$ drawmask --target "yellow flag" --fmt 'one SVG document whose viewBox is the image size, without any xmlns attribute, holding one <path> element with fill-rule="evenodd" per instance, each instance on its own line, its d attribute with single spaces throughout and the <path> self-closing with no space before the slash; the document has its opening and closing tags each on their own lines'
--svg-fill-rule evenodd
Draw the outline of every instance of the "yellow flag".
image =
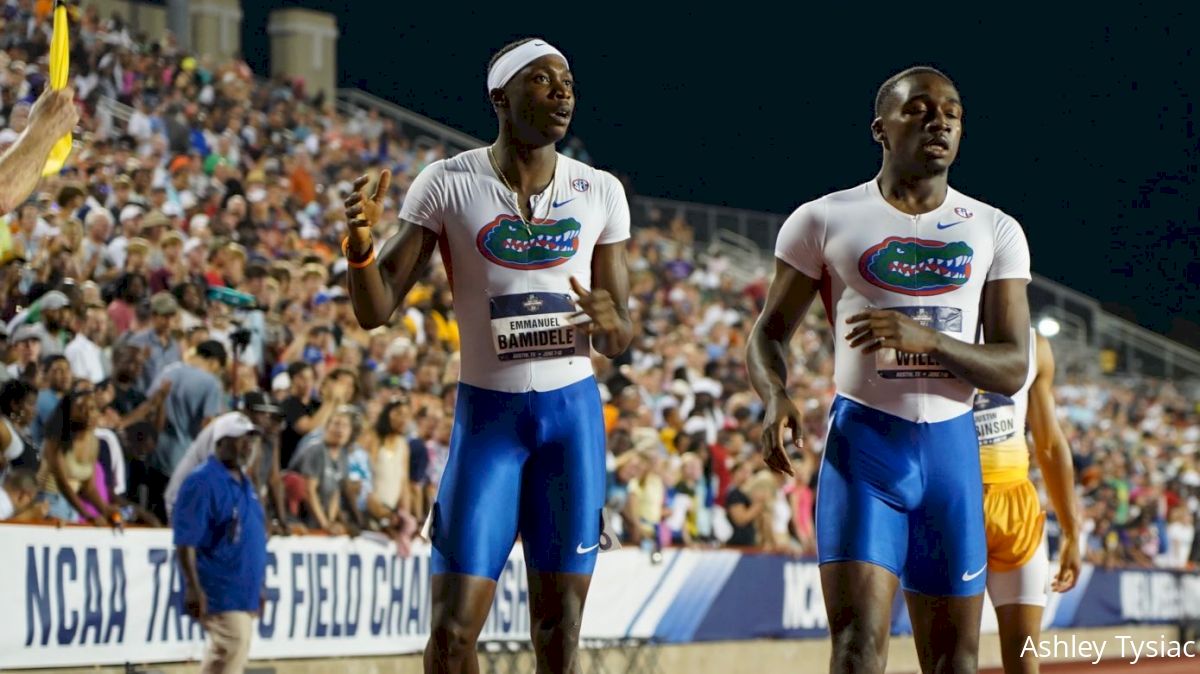
<svg viewBox="0 0 1200 674">
<path fill-rule="evenodd" d="M 53 32 L 51 41 L 49 72 L 51 89 L 58 90 L 65 88 L 68 84 L 69 66 L 69 31 L 67 9 L 61 2 L 56 2 L 53 21 Z M 42 172 L 43 177 L 58 174 L 64 166 L 72 148 L 73 139 L 70 132 L 58 140 L 51 150 Z"/>
</svg>

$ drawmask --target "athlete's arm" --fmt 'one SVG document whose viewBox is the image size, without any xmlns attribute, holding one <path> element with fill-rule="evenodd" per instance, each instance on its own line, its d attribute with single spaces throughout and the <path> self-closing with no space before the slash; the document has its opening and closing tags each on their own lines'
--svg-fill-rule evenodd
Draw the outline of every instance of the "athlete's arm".
<svg viewBox="0 0 1200 674">
<path fill-rule="evenodd" d="M 592 264 L 592 290 L 588 291 L 572 276 L 571 283 L 573 291 L 579 296 L 578 303 L 583 310 L 592 320 L 585 328 L 591 335 L 595 349 L 610 359 L 614 359 L 625 351 L 632 340 L 633 334 L 632 322 L 628 310 L 629 280 L 625 242 L 597 245 L 594 250 Z"/>
<path fill-rule="evenodd" d="M 787 396 L 787 346 L 795 331 L 801 323 L 819 289 L 819 281 L 800 272 L 783 260 L 777 259 L 775 274 L 768 292 L 764 308 L 749 337 L 747 363 L 751 384 L 766 405 L 762 443 L 764 458 L 770 468 L 779 472 L 794 473 L 784 443 L 784 426 L 791 427 L 793 440 L 798 448 L 802 446 L 801 433 L 801 414 Z"/>
<path fill-rule="evenodd" d="M 977 388 L 1012 396 L 1022 387 L 1028 371 L 1029 310 L 1024 279 L 1004 279 L 987 282 L 984 287 L 981 313 L 985 344 L 968 343 L 921 325 L 907 315 L 891 310 L 867 310 L 850 317 L 846 323 L 857 326 L 846 336 L 852 348 L 865 347 L 863 352 L 869 354 L 886 347 L 909 353 L 927 353 L 933 355 L 949 371 Z"/>
<path fill-rule="evenodd" d="M 1027 420 L 1034 439 L 1035 456 L 1041 471 L 1062 532 L 1059 554 L 1060 568 L 1052 589 L 1064 593 L 1074 586 L 1080 570 L 1079 533 L 1079 517 L 1074 497 L 1073 459 L 1068 442 L 1057 420 L 1053 388 L 1055 362 L 1049 341 L 1038 334 L 1036 353 L 1036 375 L 1030 389 Z"/>
<path fill-rule="evenodd" d="M 948 370 L 980 389 L 993 391 L 1012 396 L 1023 386 L 1030 366 L 1028 355 L 1028 346 L 1030 320 L 1026 289 L 1027 281 L 1023 279 L 1004 279 L 986 283 L 983 291 L 982 320 L 985 344 L 970 344 L 939 333 L 936 346 L 933 353 Z"/>
<path fill-rule="evenodd" d="M 354 192 L 345 202 L 349 231 L 345 253 L 350 261 L 347 275 L 349 292 L 356 317 L 363 329 L 373 329 L 386 323 L 412 287 L 424 272 L 437 244 L 437 235 L 429 229 L 404 220 L 400 220 L 400 231 L 383 245 L 376 260 L 369 260 L 373 244 L 371 229 L 378 222 L 383 210 L 383 201 L 390 183 L 390 171 L 384 170 L 381 175 L 377 186 L 371 196 L 366 195 L 367 176 L 361 176 L 354 182 Z"/>
</svg>

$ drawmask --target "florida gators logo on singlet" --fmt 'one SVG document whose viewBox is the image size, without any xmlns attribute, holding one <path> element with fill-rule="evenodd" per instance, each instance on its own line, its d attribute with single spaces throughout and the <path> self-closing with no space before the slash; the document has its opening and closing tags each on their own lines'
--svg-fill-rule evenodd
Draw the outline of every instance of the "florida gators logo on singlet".
<svg viewBox="0 0 1200 674">
<path fill-rule="evenodd" d="M 568 261 L 578 250 L 582 225 L 572 217 L 559 220 L 536 219 L 532 222 L 531 233 L 518 216 L 507 214 L 498 217 L 480 230 L 476 239 L 477 248 L 483 256 L 493 263 L 510 269 L 535 270 L 558 266 Z"/>
<path fill-rule="evenodd" d="M 912 296 L 931 296 L 950 292 L 967 283 L 970 278 L 972 268 L 973 250 L 964 242 L 945 242 L 907 237 L 890 237 L 865 251 L 859 259 L 859 270 L 862 277 L 870 283 L 886 290 Z"/>
</svg>

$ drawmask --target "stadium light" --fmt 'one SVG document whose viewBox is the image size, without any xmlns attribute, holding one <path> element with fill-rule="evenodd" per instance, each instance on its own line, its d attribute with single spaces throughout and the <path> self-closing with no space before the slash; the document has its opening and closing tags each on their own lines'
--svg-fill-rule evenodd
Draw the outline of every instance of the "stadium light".
<svg viewBox="0 0 1200 674">
<path fill-rule="evenodd" d="M 1046 338 L 1053 338 L 1060 333 L 1061 327 L 1059 321 L 1052 317 L 1047 316 L 1040 319 L 1037 324 L 1037 331 Z"/>
</svg>

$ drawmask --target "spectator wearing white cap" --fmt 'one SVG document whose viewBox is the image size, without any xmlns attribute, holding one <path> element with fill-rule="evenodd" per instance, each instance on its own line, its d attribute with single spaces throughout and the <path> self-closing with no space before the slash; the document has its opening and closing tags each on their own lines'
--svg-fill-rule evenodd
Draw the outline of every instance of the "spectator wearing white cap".
<svg viewBox="0 0 1200 674">
<path fill-rule="evenodd" d="M 10 379 L 22 379 L 32 382 L 37 381 L 38 369 L 41 353 L 41 339 L 40 332 L 34 325 L 21 325 L 11 333 L 10 342 L 14 359 L 6 368 Z"/>
<path fill-rule="evenodd" d="M 261 439 L 261 432 L 245 414 L 235 413 L 220 417 L 213 422 L 214 455 L 187 477 L 181 485 L 172 523 L 177 554 L 185 586 L 184 604 L 186 612 L 205 627 L 209 640 L 201 670 L 205 672 L 242 672 L 249 655 L 254 615 L 259 611 L 265 598 L 266 536 L 265 516 L 246 466 L 251 460 Z"/>
<path fill-rule="evenodd" d="M 62 354 L 66 339 L 69 335 L 65 329 L 69 319 L 70 301 L 62 291 L 53 290 L 45 293 L 31 304 L 28 309 L 17 314 L 8 324 L 8 331 L 11 335 L 24 325 L 33 325 L 42 343 L 41 354 L 44 356 Z"/>
<path fill-rule="evenodd" d="M 189 272 L 192 279 L 203 281 L 203 270 L 206 268 L 208 251 L 206 241 L 193 235 L 184 242 L 182 250 L 183 254 L 183 261 Z"/>
<path fill-rule="evenodd" d="M 250 464 L 244 465 L 261 496 L 272 495 L 272 505 L 280 513 L 285 513 L 286 509 L 282 507 L 282 484 L 279 480 L 279 471 L 277 446 L 282 410 L 260 391 L 249 391 L 239 400 L 238 411 L 225 413 L 206 426 L 191 444 L 175 469 L 165 492 L 165 504 L 168 515 L 172 517 L 181 486 L 190 474 L 202 466 L 216 453 L 216 432 L 224 427 L 227 419 L 243 415 L 250 419 L 263 433 L 262 449 Z"/>
<path fill-rule="evenodd" d="M 281 402 L 287 398 L 291 389 L 291 378 L 286 370 L 274 376 L 271 381 L 271 394 L 274 401 Z"/>
<path fill-rule="evenodd" d="M 400 336 L 391 341 L 384 352 L 381 368 L 377 368 L 377 378 L 381 380 L 394 379 L 399 387 L 411 390 L 415 382 L 414 372 L 417 362 L 419 350 L 412 340 L 405 336 Z"/>
<path fill-rule="evenodd" d="M 140 233 L 141 225 L 145 211 L 141 206 L 134 204 L 128 204 L 121 210 L 119 218 L 120 234 L 108 243 L 108 256 L 117 269 L 124 269 L 126 260 L 128 243 Z"/>
<path fill-rule="evenodd" d="M 202 242 L 208 242 L 212 236 L 212 232 L 210 228 L 210 219 L 208 215 L 201 213 L 195 215 L 189 220 L 188 227 L 188 231 L 191 236 L 198 239 Z"/>
</svg>

